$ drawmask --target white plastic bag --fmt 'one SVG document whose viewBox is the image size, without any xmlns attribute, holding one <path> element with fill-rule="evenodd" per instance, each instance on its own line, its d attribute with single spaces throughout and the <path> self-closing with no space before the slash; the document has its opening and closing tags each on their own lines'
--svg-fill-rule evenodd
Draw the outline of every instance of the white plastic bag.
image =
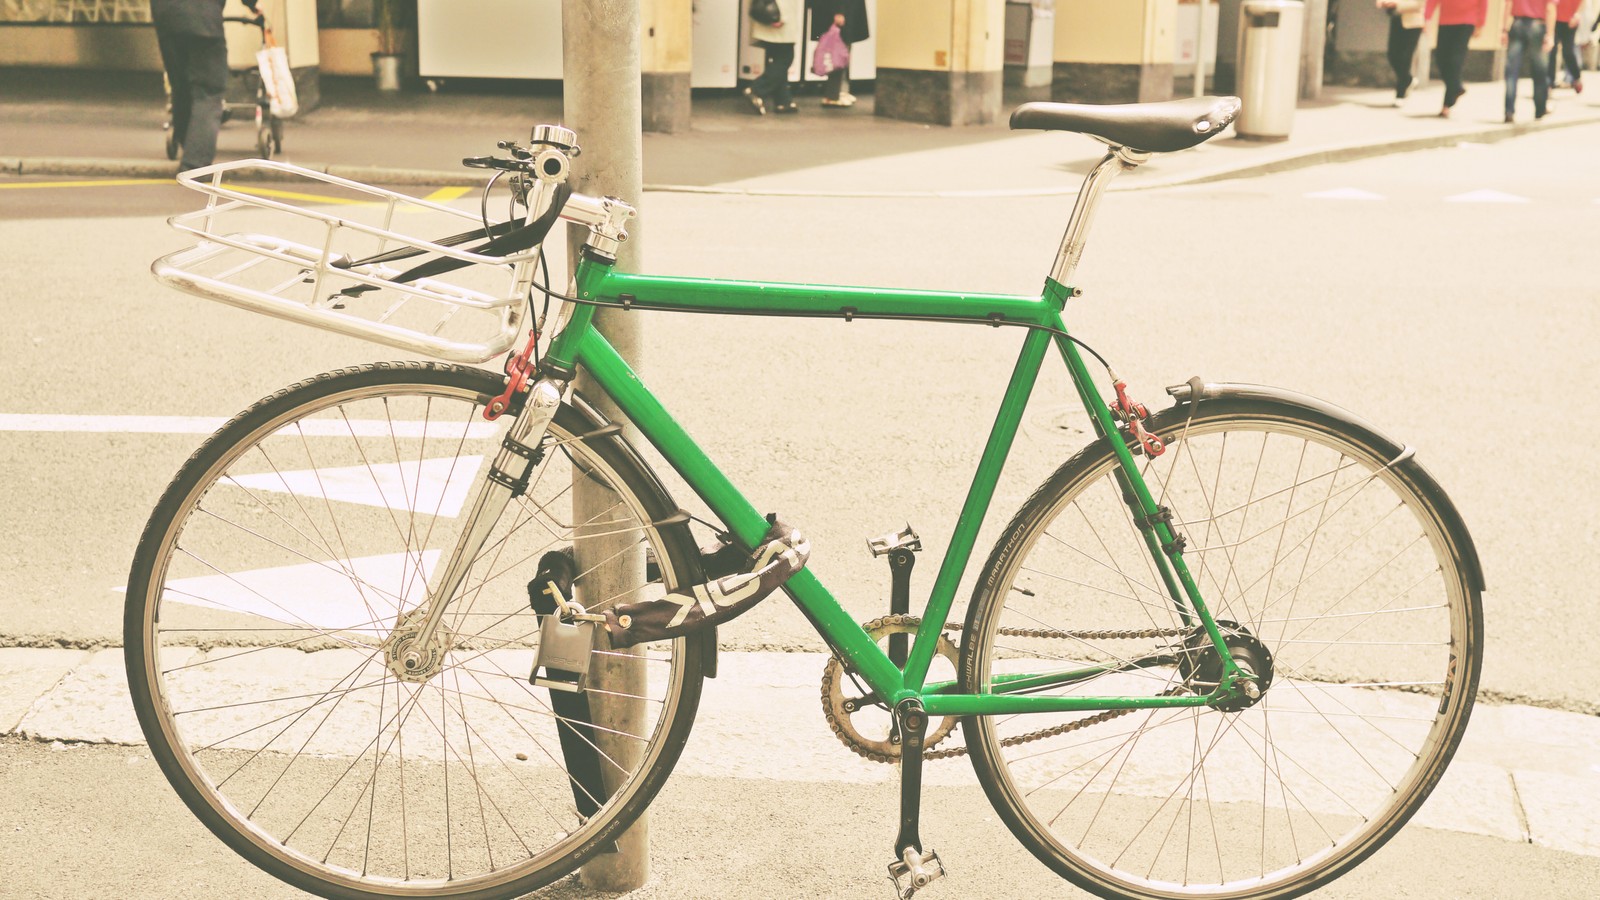
<svg viewBox="0 0 1600 900">
<path fill-rule="evenodd" d="M 263 86 L 270 103 L 270 110 L 273 116 L 284 119 L 292 117 L 298 112 L 297 95 L 286 51 L 275 43 L 270 30 L 265 30 L 265 45 L 256 55 Z"/>
</svg>

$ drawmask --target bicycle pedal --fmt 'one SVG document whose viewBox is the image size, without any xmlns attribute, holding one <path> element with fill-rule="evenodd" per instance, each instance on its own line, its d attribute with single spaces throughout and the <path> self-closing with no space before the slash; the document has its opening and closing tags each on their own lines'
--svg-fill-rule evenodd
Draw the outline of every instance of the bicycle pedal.
<svg viewBox="0 0 1600 900">
<path fill-rule="evenodd" d="M 921 550 L 920 538 L 908 523 L 904 530 L 897 532 L 891 532 L 876 538 L 868 538 L 869 551 L 875 557 L 883 556 L 893 550 L 904 548 L 916 553 Z"/>
<path fill-rule="evenodd" d="M 915 893 L 947 873 L 936 851 L 931 848 L 925 852 L 920 853 L 914 848 L 907 846 L 901 859 L 888 864 L 888 872 L 895 889 L 898 900 L 911 900 Z"/>
</svg>

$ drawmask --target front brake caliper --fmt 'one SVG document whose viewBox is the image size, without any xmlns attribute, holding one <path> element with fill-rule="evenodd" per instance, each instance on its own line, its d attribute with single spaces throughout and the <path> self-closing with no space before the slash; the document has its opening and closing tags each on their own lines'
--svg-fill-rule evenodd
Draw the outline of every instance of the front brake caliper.
<svg viewBox="0 0 1600 900">
<path fill-rule="evenodd" d="M 1128 395 L 1125 382 L 1116 378 L 1113 385 L 1117 398 L 1109 404 L 1109 408 L 1116 418 L 1141 446 L 1148 457 L 1153 458 L 1160 456 L 1165 450 L 1165 444 L 1158 436 L 1145 430 L 1142 423 L 1149 415 L 1147 408 L 1142 404 L 1131 399 Z"/>
</svg>

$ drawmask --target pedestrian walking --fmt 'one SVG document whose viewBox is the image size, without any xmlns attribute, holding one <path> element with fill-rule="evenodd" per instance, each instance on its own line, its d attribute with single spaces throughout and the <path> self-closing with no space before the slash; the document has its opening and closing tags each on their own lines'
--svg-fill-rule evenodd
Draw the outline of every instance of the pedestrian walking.
<svg viewBox="0 0 1600 900">
<path fill-rule="evenodd" d="M 1554 30 L 1554 45 L 1549 52 L 1548 65 L 1552 87 L 1556 86 L 1561 71 L 1557 66 L 1557 54 L 1561 54 L 1567 76 L 1565 84 L 1579 93 L 1583 91 L 1581 63 L 1577 55 L 1575 39 L 1578 28 L 1581 0 L 1557 0 Z"/>
<path fill-rule="evenodd" d="M 171 125 L 181 147 L 179 172 L 210 165 L 214 162 L 218 132 L 221 125 L 228 72 L 228 59 L 223 27 L 224 0 L 150 0 L 150 10 L 169 87 L 172 110 Z M 243 0 L 253 15 L 258 15 L 257 0 Z"/>
<path fill-rule="evenodd" d="M 1424 15 L 1425 21 L 1437 15 L 1438 23 L 1435 56 L 1445 87 L 1444 101 L 1439 116 L 1448 119 L 1454 106 L 1466 90 L 1461 78 L 1469 41 L 1481 31 L 1486 22 L 1488 0 L 1428 0 Z"/>
<path fill-rule="evenodd" d="M 780 114 L 795 113 L 798 109 L 791 92 L 788 71 L 794 61 L 796 44 L 801 34 L 802 0 L 752 0 L 749 7 L 751 22 L 751 42 L 765 50 L 764 70 L 743 93 L 756 113 L 764 116 L 769 110 Z"/>
<path fill-rule="evenodd" d="M 1523 60 L 1527 59 L 1532 76 L 1535 119 L 1541 119 L 1548 114 L 1549 73 L 1546 67 L 1546 55 L 1552 50 L 1554 39 L 1553 27 L 1556 19 L 1556 0 L 1510 0 L 1503 23 L 1502 44 L 1507 50 L 1504 80 L 1506 85 L 1505 123 L 1513 124 L 1518 86 Z"/>
<path fill-rule="evenodd" d="M 848 63 L 850 45 L 867 39 L 870 35 L 865 0 L 812 0 L 811 37 L 818 42 L 817 55 L 823 53 L 823 42 L 829 32 L 837 29 L 837 40 L 843 44 L 845 65 L 834 67 L 827 72 L 827 81 L 821 102 L 823 106 L 838 108 L 854 106 L 857 98 L 849 92 Z"/>
<path fill-rule="evenodd" d="M 1424 11 L 1424 0 L 1376 0 L 1377 7 L 1388 12 L 1390 18 L 1387 48 L 1387 58 L 1395 77 L 1395 106 L 1405 99 L 1413 78 L 1412 73 L 1416 51 L 1425 20 Z"/>
</svg>

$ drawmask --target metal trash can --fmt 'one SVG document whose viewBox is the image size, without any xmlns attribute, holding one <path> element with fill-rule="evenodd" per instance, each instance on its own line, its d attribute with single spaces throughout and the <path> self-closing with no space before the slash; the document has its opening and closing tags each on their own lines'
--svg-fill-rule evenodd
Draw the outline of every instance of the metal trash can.
<svg viewBox="0 0 1600 900">
<path fill-rule="evenodd" d="M 1304 8 L 1300 0 L 1246 0 L 1241 5 L 1239 24 L 1237 92 L 1243 103 L 1235 124 L 1236 133 L 1242 138 L 1266 141 L 1280 141 L 1288 138 L 1299 93 L 1299 75 Z"/>
</svg>

